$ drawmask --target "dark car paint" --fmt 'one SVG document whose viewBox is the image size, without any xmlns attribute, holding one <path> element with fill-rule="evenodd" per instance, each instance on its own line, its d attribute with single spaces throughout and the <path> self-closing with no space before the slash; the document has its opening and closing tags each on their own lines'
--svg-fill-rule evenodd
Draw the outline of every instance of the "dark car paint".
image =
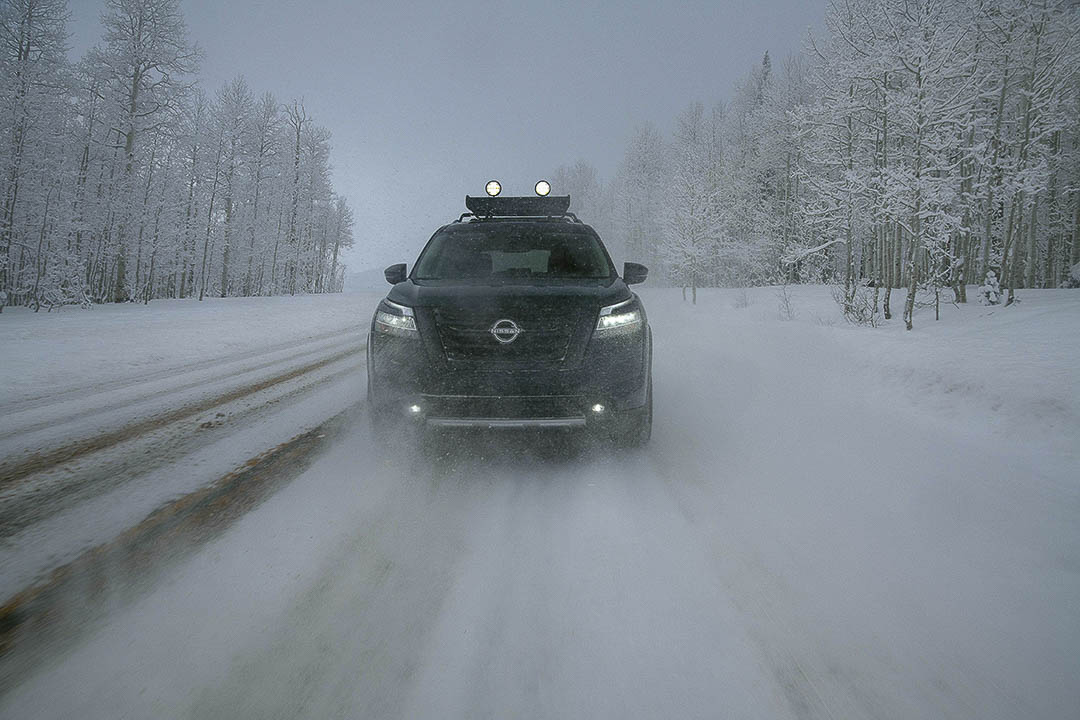
<svg viewBox="0 0 1080 720">
<path fill-rule="evenodd" d="M 401 337 L 377 332 L 372 318 L 368 356 L 373 399 L 379 406 L 450 397 L 499 398 L 503 399 L 543 397 L 574 398 L 580 405 L 601 402 L 616 411 L 632 410 L 646 405 L 651 365 L 652 341 L 644 306 L 616 273 L 612 264 L 612 277 L 599 279 L 483 282 L 405 278 L 391 287 L 387 300 L 413 309 L 420 337 Z M 515 362 L 466 362 L 449 360 L 436 325 L 436 314 L 446 311 L 472 313 L 488 318 L 521 317 L 524 311 L 538 309 L 572 318 L 574 327 L 565 355 L 557 362 L 530 362 L 528 357 Z M 607 337 L 593 335 L 601 307 L 633 300 L 642 313 L 642 325 L 638 331 Z M 635 275 L 644 275 L 644 267 L 629 268 Z M 393 269 L 399 278 L 397 265 L 387 269 L 388 280 Z M 577 225 L 593 234 L 591 227 Z"/>
</svg>

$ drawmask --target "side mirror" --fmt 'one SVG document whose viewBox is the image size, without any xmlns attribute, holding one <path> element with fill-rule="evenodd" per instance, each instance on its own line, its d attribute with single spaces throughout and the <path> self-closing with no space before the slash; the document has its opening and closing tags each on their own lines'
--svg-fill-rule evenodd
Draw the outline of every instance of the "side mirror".
<svg viewBox="0 0 1080 720">
<path fill-rule="evenodd" d="M 387 282 L 393 285 L 395 285 L 405 280 L 407 276 L 405 262 L 388 266 L 384 271 L 384 276 Z"/>
<path fill-rule="evenodd" d="M 641 264 L 630 262 L 625 262 L 623 272 L 623 279 L 626 285 L 643 283 L 647 279 L 648 273 L 648 268 Z"/>
</svg>

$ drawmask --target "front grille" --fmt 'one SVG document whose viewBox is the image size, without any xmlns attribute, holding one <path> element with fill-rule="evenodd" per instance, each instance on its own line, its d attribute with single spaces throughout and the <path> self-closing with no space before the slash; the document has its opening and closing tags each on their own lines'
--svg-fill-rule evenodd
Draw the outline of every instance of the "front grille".
<svg viewBox="0 0 1080 720">
<path fill-rule="evenodd" d="M 566 356 L 577 318 L 564 310 L 515 314 L 472 313 L 439 309 L 433 313 L 441 345 L 448 361 L 480 362 L 496 366 L 504 363 L 515 366 L 530 364 L 548 365 L 561 363 Z M 504 318 L 512 320 L 521 330 L 512 343 L 500 343 L 490 331 L 496 322 Z"/>
</svg>

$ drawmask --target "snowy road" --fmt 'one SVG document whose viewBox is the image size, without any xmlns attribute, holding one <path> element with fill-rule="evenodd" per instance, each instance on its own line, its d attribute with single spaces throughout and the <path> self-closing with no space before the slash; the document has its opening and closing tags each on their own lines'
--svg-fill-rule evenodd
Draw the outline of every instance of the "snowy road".
<svg viewBox="0 0 1080 720">
<path fill-rule="evenodd" d="M 308 298 L 289 305 L 245 300 L 201 305 L 168 303 L 149 309 L 131 306 L 90 313 L 78 311 L 41 319 L 25 314 L 0 328 L 9 347 L 0 410 L 5 421 L 0 426 L 0 586 L 10 594 L 95 545 L 106 542 L 165 503 L 208 484 L 263 453 L 354 405 L 361 392 L 366 304 L 355 297 L 333 313 L 326 313 L 326 302 Z M 266 328 L 268 318 L 278 323 Z"/>
<path fill-rule="evenodd" d="M 967 718 L 1069 717 L 1080 704 L 1080 513 L 1078 394 L 1042 398 L 1040 380 L 1076 351 L 1079 302 L 1044 308 L 1046 345 L 1024 346 L 1031 377 L 1005 390 L 991 371 L 950 362 L 994 341 L 959 333 L 939 343 L 932 328 L 906 346 L 893 334 L 827 326 L 825 302 L 818 322 L 775 323 L 775 300 L 764 290 L 741 312 L 720 293 L 690 310 L 670 292 L 646 296 L 654 323 L 656 428 L 647 449 L 614 455 L 602 448 L 491 435 L 447 442 L 420 456 L 399 443 L 377 445 L 360 410 L 343 438 L 295 480 L 162 580 L 151 594 L 118 612 L 79 645 L 0 697 L 0 717 L 650 717 Z M 1009 419 L 991 409 L 1004 402 L 1016 409 Z"/>
</svg>

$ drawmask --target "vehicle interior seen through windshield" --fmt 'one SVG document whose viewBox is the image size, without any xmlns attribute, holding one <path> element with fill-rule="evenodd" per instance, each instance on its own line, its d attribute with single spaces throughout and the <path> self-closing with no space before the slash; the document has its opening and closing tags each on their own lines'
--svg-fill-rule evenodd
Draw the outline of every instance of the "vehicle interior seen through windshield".
<svg viewBox="0 0 1080 720">
<path fill-rule="evenodd" d="M 594 279 L 611 277 L 613 269 L 609 260 L 599 243 L 586 232 L 569 232 L 561 228 L 540 228 L 493 224 L 476 227 L 464 226 L 458 229 L 440 232 L 433 238 L 417 262 L 414 274 L 416 280 L 488 280 L 495 281 L 521 279 Z"/>
</svg>

